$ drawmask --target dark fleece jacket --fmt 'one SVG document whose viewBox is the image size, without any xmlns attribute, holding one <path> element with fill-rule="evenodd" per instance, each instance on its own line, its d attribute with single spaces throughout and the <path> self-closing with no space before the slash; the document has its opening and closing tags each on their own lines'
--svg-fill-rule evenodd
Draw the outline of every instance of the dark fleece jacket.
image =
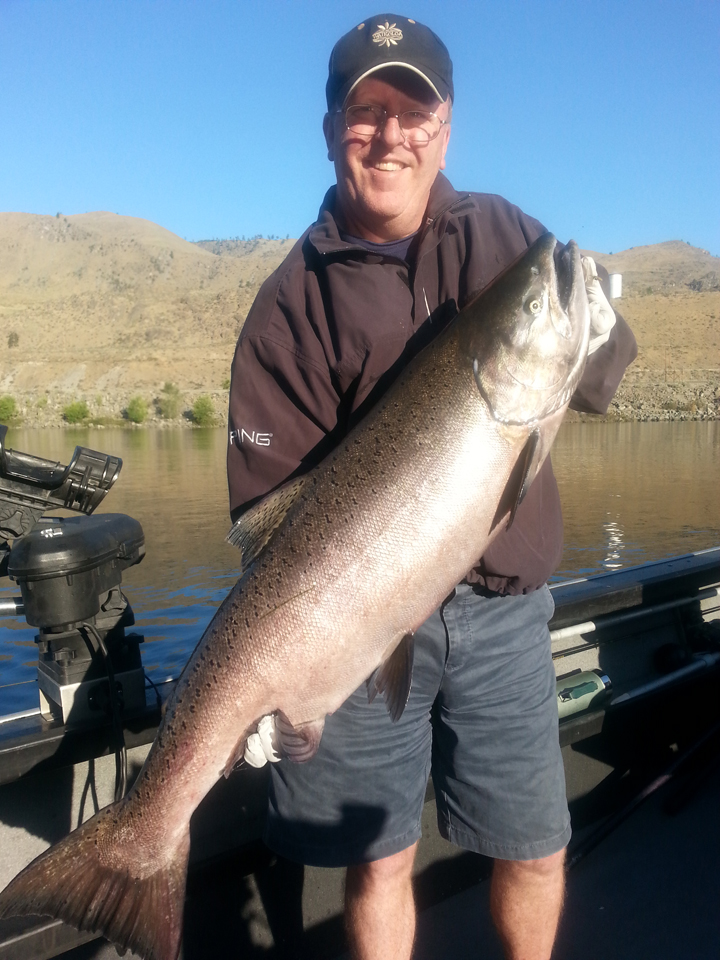
<svg viewBox="0 0 720 960">
<path fill-rule="evenodd" d="M 333 214 L 335 187 L 327 193 L 316 223 L 299 239 L 283 263 L 263 284 L 243 326 L 234 357 L 230 392 L 228 466 L 231 516 L 236 519 L 244 510 L 292 476 L 312 469 L 380 397 L 408 361 L 448 324 L 462 306 L 546 231 L 543 225 L 495 194 L 457 193 L 441 173 L 432 188 L 425 222 L 412 245 L 406 262 L 342 240 Z M 517 510 L 511 529 L 500 533 L 466 579 L 494 592 L 518 594 L 539 588 L 557 568 L 562 554 L 562 520 L 558 490 L 549 457 Z M 587 412 L 605 413 L 626 368 L 638 353 L 634 337 L 619 314 L 609 340 L 591 356 L 570 407 Z"/>
</svg>

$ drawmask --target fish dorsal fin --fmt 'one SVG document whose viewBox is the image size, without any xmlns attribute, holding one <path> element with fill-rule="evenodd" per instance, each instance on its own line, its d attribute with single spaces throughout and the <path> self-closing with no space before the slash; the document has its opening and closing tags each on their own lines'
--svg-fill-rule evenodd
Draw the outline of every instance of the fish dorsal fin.
<svg viewBox="0 0 720 960">
<path fill-rule="evenodd" d="M 243 570 L 247 569 L 267 544 L 297 499 L 307 479 L 306 475 L 289 482 L 269 494 L 258 503 L 243 514 L 234 524 L 226 538 L 227 542 L 241 549 Z"/>
<path fill-rule="evenodd" d="M 383 695 L 392 721 L 396 722 L 401 716 L 407 703 L 411 687 L 414 643 L 412 632 L 402 636 L 399 642 L 367 681 L 368 702 L 372 703 L 379 692 Z"/>
<path fill-rule="evenodd" d="M 517 494 L 512 505 L 507 527 L 508 530 L 514 521 L 518 506 L 523 500 L 537 472 L 541 454 L 540 433 L 536 428 L 529 436 L 518 461 L 521 471 L 519 482 L 517 489 Z"/>
</svg>

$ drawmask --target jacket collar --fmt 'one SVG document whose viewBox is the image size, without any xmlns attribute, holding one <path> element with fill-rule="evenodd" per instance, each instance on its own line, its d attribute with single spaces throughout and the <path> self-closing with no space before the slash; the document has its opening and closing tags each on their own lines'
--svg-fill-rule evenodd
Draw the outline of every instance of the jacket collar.
<svg viewBox="0 0 720 960">
<path fill-rule="evenodd" d="M 421 229 L 425 231 L 421 244 L 421 249 L 423 254 L 437 244 L 444 234 L 448 221 L 453 215 L 453 209 L 469 199 L 468 209 L 476 207 L 467 193 L 462 194 L 455 191 L 449 181 L 442 173 L 438 173 L 431 189 L 424 225 Z M 332 186 L 327 192 L 321 205 L 317 220 L 310 229 L 308 236 L 310 242 L 321 255 L 326 255 L 355 251 L 368 252 L 363 248 L 341 240 L 334 214 L 337 186 Z M 429 241 L 429 235 L 434 236 L 435 242 Z M 458 209 L 457 213 L 465 213 L 464 209 Z"/>
</svg>

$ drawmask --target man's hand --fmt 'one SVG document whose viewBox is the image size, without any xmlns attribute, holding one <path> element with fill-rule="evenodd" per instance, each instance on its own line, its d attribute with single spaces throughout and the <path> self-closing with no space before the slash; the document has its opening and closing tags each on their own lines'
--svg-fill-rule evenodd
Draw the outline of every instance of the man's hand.
<svg viewBox="0 0 720 960">
<path fill-rule="evenodd" d="M 256 732 L 247 737 L 244 754 L 244 760 L 251 766 L 258 768 L 262 767 L 268 762 L 278 762 L 281 758 L 279 752 L 279 740 L 276 725 L 276 717 L 271 714 L 262 717 L 258 723 Z"/>
<path fill-rule="evenodd" d="M 591 321 L 590 326 L 590 339 L 588 355 L 593 353 L 608 340 L 611 331 L 616 321 L 616 316 L 602 289 L 600 280 L 597 275 L 595 261 L 590 257 L 581 257 L 585 285 L 589 303 Z"/>
</svg>

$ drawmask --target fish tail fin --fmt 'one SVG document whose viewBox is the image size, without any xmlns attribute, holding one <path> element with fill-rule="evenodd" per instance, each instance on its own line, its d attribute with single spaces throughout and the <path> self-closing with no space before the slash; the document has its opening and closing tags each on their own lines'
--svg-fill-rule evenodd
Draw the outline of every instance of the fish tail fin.
<svg viewBox="0 0 720 960">
<path fill-rule="evenodd" d="M 105 809 L 33 861 L 0 894 L 0 917 L 20 915 L 47 915 L 60 919 L 78 929 L 100 934 L 123 949 L 129 949 L 146 960 L 176 960 L 180 947 L 189 845 L 189 833 L 155 870 L 136 862 L 138 851 L 128 836 L 129 818 L 123 815 L 124 800 Z"/>
</svg>

